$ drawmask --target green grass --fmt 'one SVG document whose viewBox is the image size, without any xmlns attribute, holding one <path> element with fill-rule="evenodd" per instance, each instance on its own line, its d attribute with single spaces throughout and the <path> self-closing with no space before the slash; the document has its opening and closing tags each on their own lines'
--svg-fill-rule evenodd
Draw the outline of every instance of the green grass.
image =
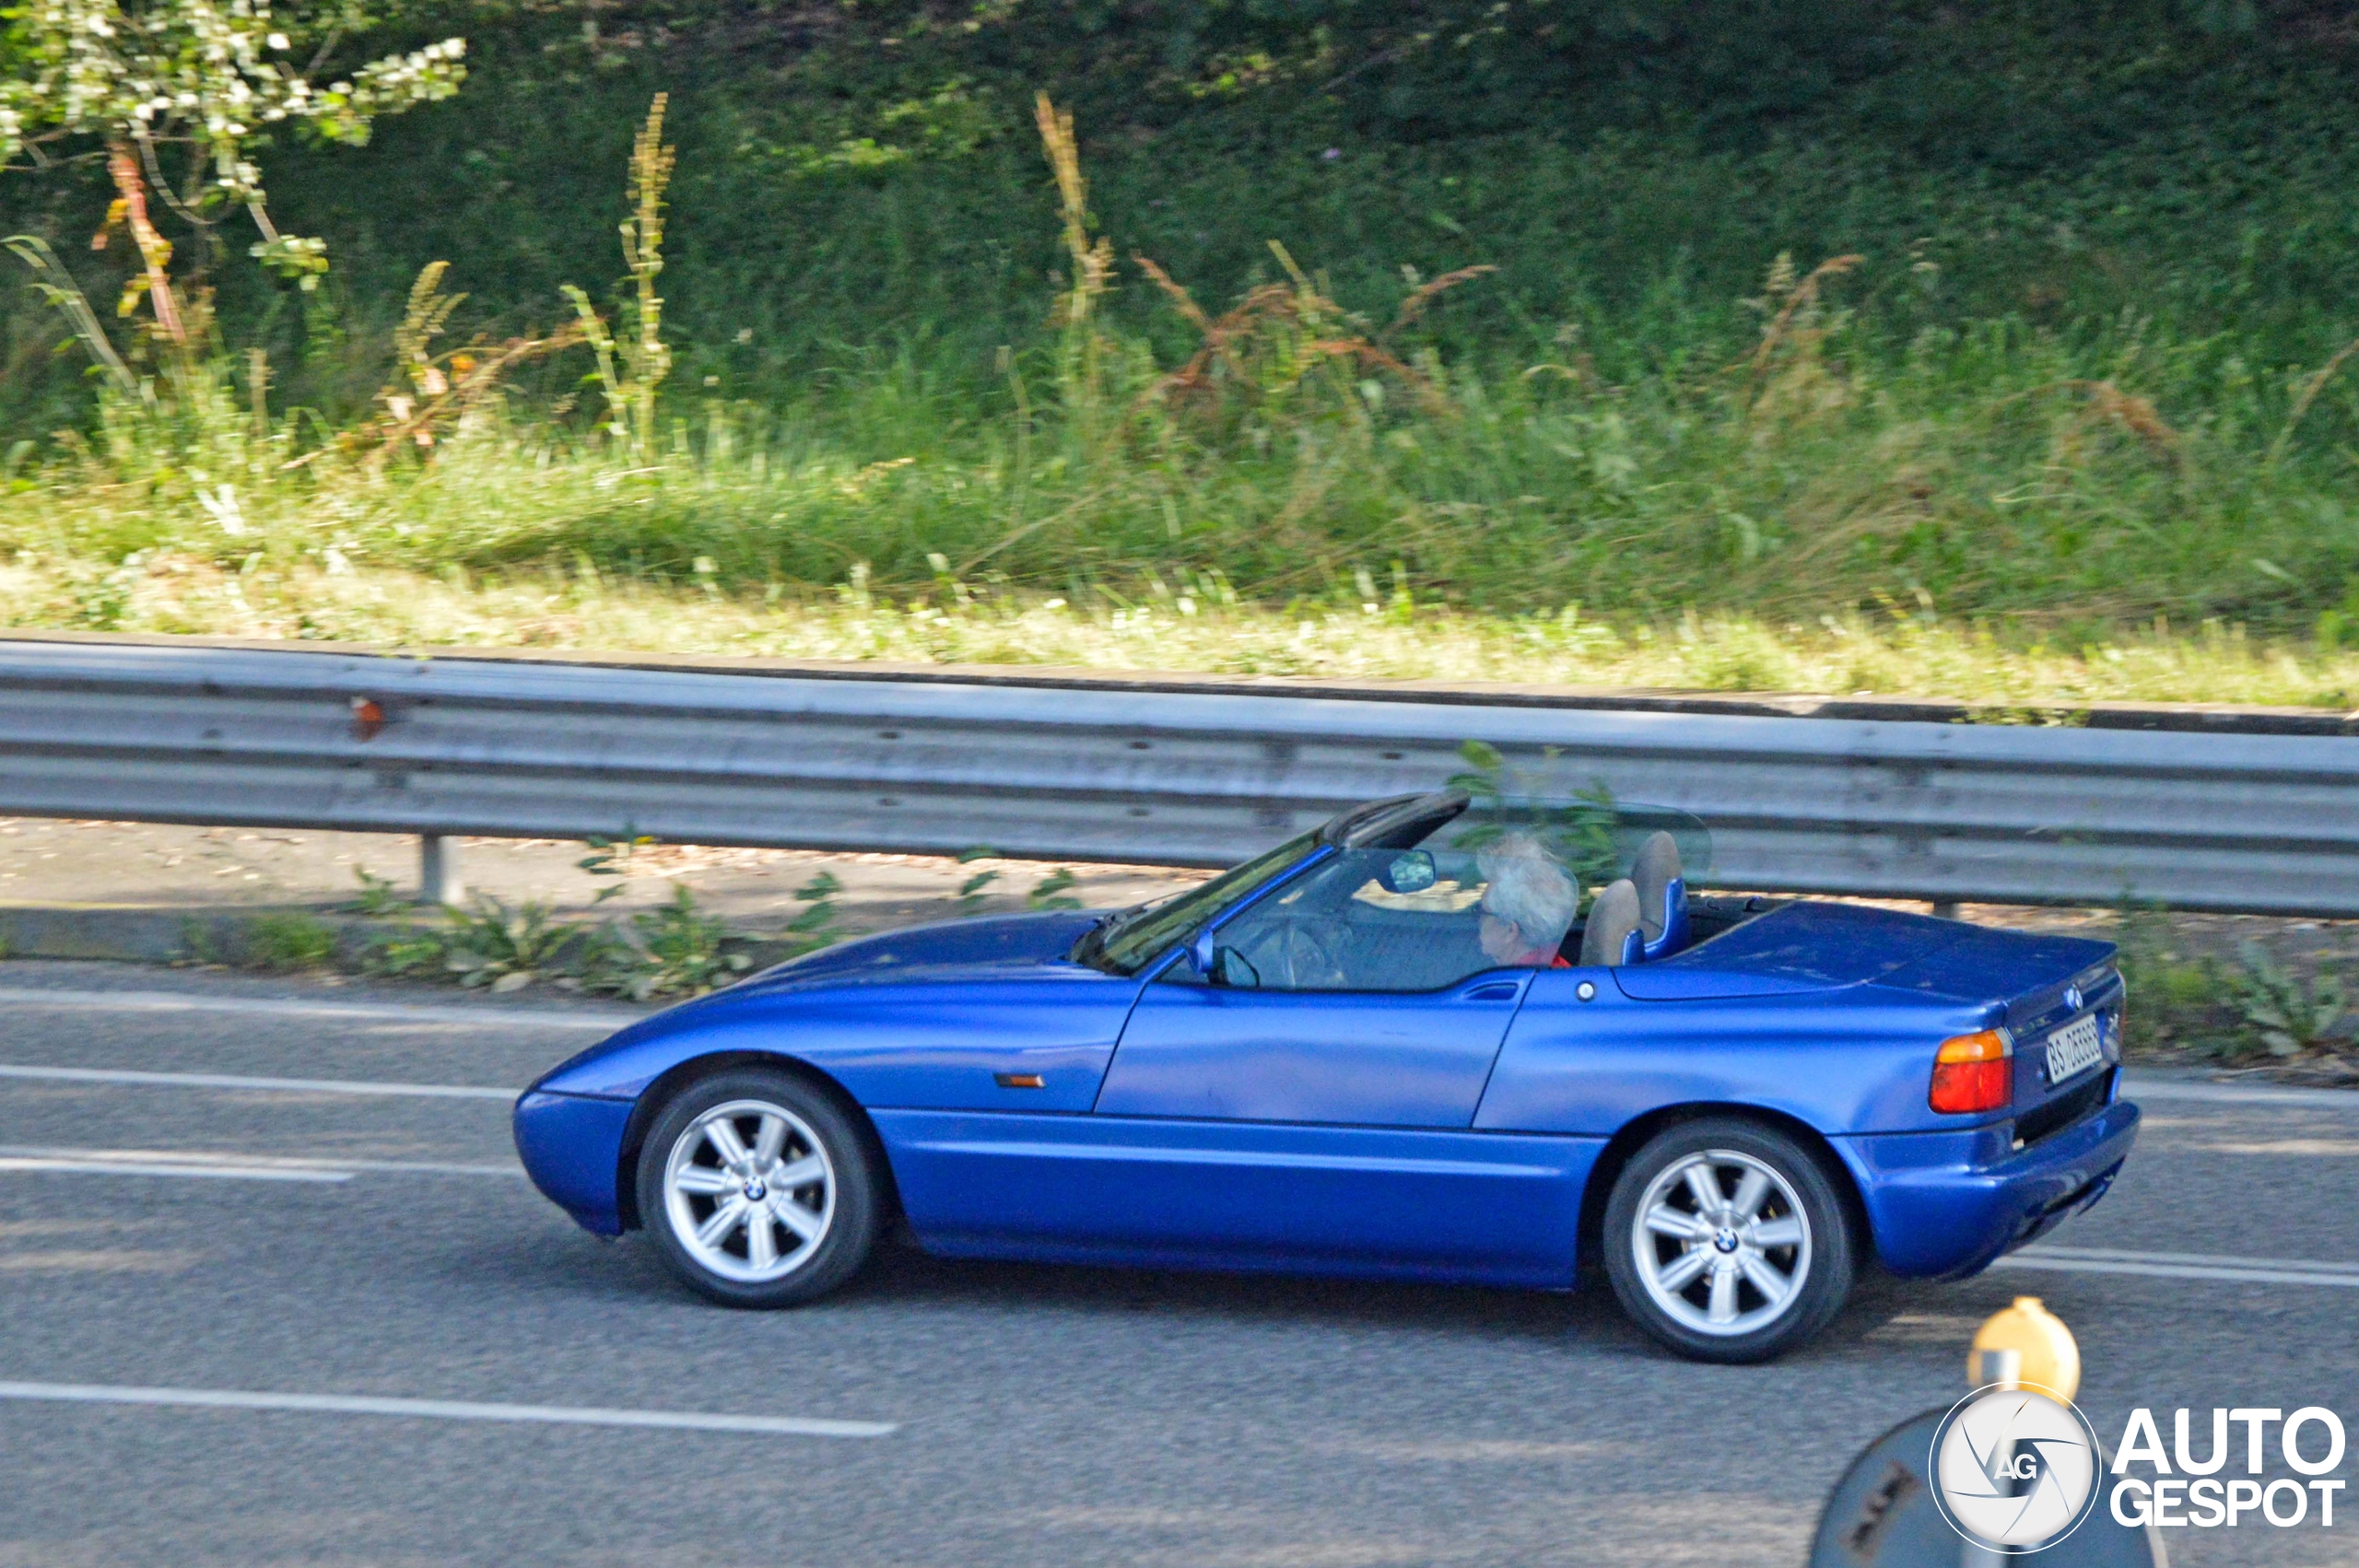
<svg viewBox="0 0 2359 1568">
<path fill-rule="evenodd" d="M 1482 261 L 1502 272 L 1438 323 L 1445 346 L 1532 355 L 1567 321 L 1636 321 L 1646 350 L 1677 356 L 1745 327 L 1739 305 L 1772 256 L 1866 252 L 1878 269 L 1863 303 L 1877 334 L 1904 345 L 1920 325 L 2009 318 L 2069 331 L 2142 315 L 2182 339 L 2227 333 L 2255 375 L 2319 360 L 2355 333 L 2341 284 L 2359 236 L 2346 194 L 2353 95 L 2349 61 L 2299 18 L 2241 35 L 2190 24 L 2206 0 L 2114 0 L 2085 6 L 1766 0 L 1734 10 L 1642 0 L 1609 6 L 1518 0 L 1505 24 L 1528 35 L 1584 11 L 1631 23 L 1618 39 L 1554 29 L 1541 47 L 1385 53 L 1360 63 L 1310 58 L 1358 21 L 1488 10 L 1475 5 L 1135 7 L 1119 20 L 1061 6 L 994 6 L 965 26 L 926 26 L 898 0 L 844 9 L 827 26 L 774 26 L 695 0 L 599 7 L 594 42 L 576 12 L 392 6 L 419 39 L 466 32 L 471 76 L 457 99 L 384 122 L 367 149 L 272 146 L 263 153 L 288 230 L 328 237 L 336 267 L 327 296 L 301 298 L 243 266 L 216 265 L 232 342 L 269 345 L 288 399 L 344 418 L 376 388 L 383 333 L 419 266 L 443 258 L 473 298 L 462 321 L 499 333 L 566 315 L 558 287 L 615 279 L 618 177 L 648 98 L 669 89 L 681 160 L 665 294 L 683 345 L 683 380 L 779 408 L 830 401 L 840 379 L 904 365 L 936 392 L 966 399 L 1001 390 L 994 351 L 1038 341 L 1062 261 L 1029 101 L 1043 88 L 1076 109 L 1101 221 L 1123 258 L 1144 251 L 1216 300 L 1276 274 L 1263 243 L 1281 238 L 1359 309 L 1388 309 L 1404 264 L 1428 275 Z M 112 192 L 70 173 L 0 181 L 0 207 L 112 287 L 123 253 L 87 251 Z M 0 427 L 45 435 L 74 382 L 38 377 L 38 309 L 10 313 L 21 345 L 0 381 Z M 1193 13 L 1269 17 L 1283 37 L 1203 41 L 1193 64 L 1125 32 Z M 1116 309 L 1148 331 L 1157 307 L 1134 273 Z M 1931 304 L 1910 268 L 1923 259 L 1942 267 Z"/>
<path fill-rule="evenodd" d="M 2212 346 L 2128 325 L 2081 343 L 2003 322 L 1921 334 L 1896 360 L 1879 360 L 1832 303 L 1804 304 L 1714 360 L 1611 381 L 1592 362 L 1602 329 L 1528 365 L 1457 362 L 1402 333 L 1392 367 L 1321 348 L 1380 326 L 1342 318 L 1305 288 L 1228 340 L 1235 362 L 1191 391 L 1144 341 L 1111 330 L 1085 345 L 1104 366 L 1093 379 L 1051 345 L 1009 366 L 1028 387 L 1019 406 L 947 417 L 893 373 L 850 385 L 823 416 L 721 404 L 682 410 L 646 462 L 564 424 L 486 401 L 423 449 L 359 431 L 327 446 L 297 416 L 255 423 L 229 377 L 165 416 L 115 406 L 88 448 L 18 467 L 0 502 L 0 536 L 13 551 L 0 613 L 18 625 L 620 645 L 622 615 L 584 615 L 581 597 L 627 590 L 633 604 L 767 645 L 844 646 L 863 596 L 899 604 L 875 652 L 926 643 L 914 603 L 966 627 L 932 639 L 983 658 L 1075 658 L 1099 626 L 1172 623 L 1155 656 L 1199 668 L 1327 663 L 1255 628 L 1343 624 L 1374 665 L 1511 678 L 1520 670 L 1703 685 L 1910 689 L 1967 677 L 1931 651 L 1926 626 L 1991 671 L 1961 696 L 2014 683 L 1995 673 L 2108 647 L 2072 685 L 2158 696 L 2269 688 L 2278 700 L 2347 703 L 2339 648 L 2359 618 L 2359 544 L 2344 455 L 2293 420 L 2284 389 L 2224 375 Z M 1926 669 L 1851 676 L 1848 648 L 1918 649 Z M 359 591 L 416 577 L 443 582 L 436 612 L 407 588 L 370 613 Z M 1485 650 L 1480 656 L 1403 651 L 1427 633 Z M 2164 412 L 2175 387 L 2210 412 L 2178 424 Z M 646 630 L 650 646 L 720 636 Z M 1070 634 L 990 629 L 1071 622 Z"/>
<path fill-rule="evenodd" d="M 254 918 L 247 923 L 243 932 L 243 957 L 248 965 L 276 972 L 313 969 L 327 965 L 334 959 L 337 942 L 335 930 L 311 915 L 296 911 L 276 913 Z"/>
<path fill-rule="evenodd" d="M 1569 608 L 1514 616 L 1345 595 L 1274 607 L 1222 597 L 1218 581 L 1131 581 L 1129 602 L 946 588 L 900 597 L 877 591 L 734 595 L 640 583 L 556 568 L 435 575 L 367 567 L 332 575 L 309 563 L 227 571 L 204 557 L 160 553 L 95 580 L 70 562 L 0 568 L 0 625 L 333 641 L 392 646 L 462 646 L 773 659 L 1055 666 L 1109 671 L 1183 671 L 1350 680 L 1420 680 L 1942 696 L 2005 708 L 2066 708 L 2095 701 L 2191 701 L 2351 708 L 2359 694 L 2359 651 L 2267 641 L 2220 623 L 2182 630 L 2129 629 L 2079 643 L 1923 615 L 1788 621 L 1709 614 L 1617 626 Z"/>
<path fill-rule="evenodd" d="M 2095 20 L 2023 8 L 1826 10 L 1824 34 L 1771 30 L 1756 79 L 1702 114 L 1709 51 L 1664 44 L 1643 93 L 1577 51 L 1485 70 L 1570 72 L 1561 102 L 1432 87 L 1449 123 L 1391 120 L 1374 75 L 1322 95 L 1299 37 L 1229 87 L 1239 42 L 1181 71 L 1023 11 L 885 46 L 854 31 L 791 57 L 740 51 L 692 6 L 671 33 L 627 9 L 602 43 L 518 18 L 483 37 L 461 99 L 387 123 L 368 150 L 275 148 L 273 185 L 292 229 L 329 235 L 339 270 L 318 298 L 219 269 L 223 353 L 154 415 L 94 404 L 53 316 L 29 299 L 1 316 L 0 429 L 0 617 L 20 626 L 1459 678 L 1938 693 L 2001 702 L 2143 697 L 2351 705 L 2359 617 L 2359 378 L 2338 355 L 2359 333 L 2345 282 L 2359 253 L 2342 151 L 2359 128 L 2341 65 L 2290 31 L 2222 40 L 2174 6 L 2125 3 Z M 651 450 L 629 456 L 594 430 L 585 349 L 531 359 L 422 447 L 385 437 L 389 341 L 415 268 L 448 258 L 447 288 L 475 291 L 436 351 L 563 324 L 562 282 L 612 300 L 624 158 L 648 92 L 678 88 L 664 329 L 678 354 Z M 1081 333 L 1050 323 L 1072 270 L 1025 99 L 1036 82 L 1080 96 L 1092 219 L 1118 272 Z M 123 260 L 82 246 L 102 197 L 60 178 L 9 220 L 49 234 L 104 300 Z M 1208 376 L 1175 381 L 1204 336 L 1134 257 L 1163 263 L 1209 312 L 1255 298 Z M 1478 263 L 1496 266 L 1389 327 L 1419 282 Z M 1819 259 L 1855 252 L 1859 266 L 1793 290 Z M 1880 55 L 1843 41 L 1872 20 Z"/>
</svg>

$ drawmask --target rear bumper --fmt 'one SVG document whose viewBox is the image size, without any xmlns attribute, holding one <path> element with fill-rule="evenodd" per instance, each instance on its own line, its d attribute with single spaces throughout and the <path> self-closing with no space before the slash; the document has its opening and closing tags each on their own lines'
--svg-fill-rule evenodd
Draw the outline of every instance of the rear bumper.
<svg viewBox="0 0 2359 1568">
<path fill-rule="evenodd" d="M 592 1233 L 613 1237 L 623 1230 L 618 1190 L 621 1148 L 634 1102 L 536 1091 L 527 1091 L 517 1102 L 512 1119 L 514 1140 L 524 1169 L 538 1189 Z"/>
<path fill-rule="evenodd" d="M 1894 1273 L 1912 1277 L 1956 1278 L 1970 1275 L 2095 1203 L 2108 1188 L 2134 1143 L 2141 1113 L 2135 1104 L 2120 1101 L 2019 1153 L 2009 1151 L 2010 1124 L 1966 1131 L 1858 1136 L 1832 1140 L 1852 1171 L 1863 1198 L 1879 1259 Z"/>
</svg>

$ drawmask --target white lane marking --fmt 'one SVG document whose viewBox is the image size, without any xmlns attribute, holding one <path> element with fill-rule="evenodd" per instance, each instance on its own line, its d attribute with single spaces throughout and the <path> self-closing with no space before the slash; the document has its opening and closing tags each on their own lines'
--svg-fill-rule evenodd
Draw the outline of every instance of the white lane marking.
<svg viewBox="0 0 2359 1568">
<path fill-rule="evenodd" d="M 642 1014 L 587 1014 L 564 1011 L 424 1004 L 318 1002 L 297 1000 L 216 996 L 169 991 L 103 990 L 0 986 L 0 1002 L 23 1006 L 137 1012 L 211 1012 L 286 1017 L 303 1017 L 487 1027 L 575 1028 L 612 1033 Z"/>
<path fill-rule="evenodd" d="M 92 1175 L 336 1183 L 351 1180 L 352 1173 L 337 1171 L 308 1171 L 234 1165 L 194 1165 L 158 1162 L 135 1163 L 80 1158 L 0 1155 L 0 1173 L 62 1173 Z"/>
<path fill-rule="evenodd" d="M 90 1149 L 68 1146 L 0 1145 L 0 1169 L 80 1172 L 94 1174 L 231 1176 L 256 1179 L 344 1181 L 361 1172 L 517 1177 L 524 1175 L 520 1164 L 361 1159 L 327 1160 L 205 1151 Z"/>
<path fill-rule="evenodd" d="M 2185 1102 L 2204 1104 L 2294 1106 L 2359 1112 L 2359 1091 L 2341 1089 L 2310 1089 L 2254 1084 L 2235 1084 L 2154 1078 L 2134 1071 L 2125 1073 L 2121 1087 L 2121 1097 L 2139 1102 Z"/>
<path fill-rule="evenodd" d="M 445 1098 L 476 1098 L 512 1102 L 522 1091 L 496 1087 L 335 1080 L 324 1080 L 122 1070 L 100 1070 L 24 1064 L 0 1064 L 0 1079 L 262 1091 L 267 1092 Z"/>
<path fill-rule="evenodd" d="M 2280 1139 L 2241 1141 L 2196 1141 L 2181 1146 L 2185 1152 L 2197 1153 L 2283 1157 L 2340 1157 L 2359 1156 L 2359 1139 L 2283 1138 Z"/>
<path fill-rule="evenodd" d="M 2347 1262 L 2160 1252 L 2039 1244 L 2025 1250 L 2032 1256 L 2054 1256 L 2096 1260 L 2318 1271 L 2359 1275 L 2359 1262 Z"/>
<path fill-rule="evenodd" d="M 2038 1246 L 2000 1258 L 1997 1266 L 2044 1270 L 2246 1282 L 2359 1288 L 2359 1264 L 2311 1259 L 2285 1259 Z"/>
<path fill-rule="evenodd" d="M 543 1423 L 849 1438 L 883 1437 L 898 1430 L 898 1423 L 800 1417 L 742 1415 L 354 1396 L 27 1382 L 0 1382 L 0 1399 L 375 1415 L 472 1422 Z"/>
</svg>

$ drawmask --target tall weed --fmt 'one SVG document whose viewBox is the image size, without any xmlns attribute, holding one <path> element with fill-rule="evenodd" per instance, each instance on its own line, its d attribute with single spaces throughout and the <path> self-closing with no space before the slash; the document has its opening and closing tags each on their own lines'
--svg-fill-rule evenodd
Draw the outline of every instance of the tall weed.
<svg viewBox="0 0 2359 1568">
<path fill-rule="evenodd" d="M 583 988 L 640 1000 L 681 994 L 698 995 L 729 983 L 751 966 L 749 956 L 724 946 L 734 934 L 724 920 L 702 911 L 687 884 L 675 883 L 672 897 L 656 908 L 611 919 L 590 935 L 580 968 Z"/>
<path fill-rule="evenodd" d="M 920 353 L 845 368 L 819 397 L 776 408 L 674 393 L 663 269 L 672 158 L 661 100 L 634 137 L 625 249 L 632 284 L 612 327 L 581 290 L 565 328 L 449 347 L 463 304 L 440 263 L 419 274 L 393 336 L 393 372 L 366 419 L 345 430 L 269 407 L 269 361 L 217 352 L 104 396 L 94 430 L 18 469 L 0 507 L 16 577 L 0 580 L 0 615 L 25 624 L 323 637 L 373 625 L 451 639 L 618 645 L 666 603 L 729 647 L 832 647 L 851 656 L 1030 658 L 1105 629 L 1164 660 L 1275 670 L 1400 667 L 1423 628 L 1484 628 L 1426 666 L 1485 653 L 1492 679 L 1651 668 L 1687 685 L 1941 689 L 1900 650 L 1973 649 L 1961 696 L 2013 684 L 2022 660 L 2080 661 L 2082 690 L 2164 695 L 2153 679 L 2116 680 L 2106 662 L 2181 671 L 2224 660 L 2242 684 L 2334 702 L 2346 684 L 2242 647 L 2240 623 L 2282 641 L 2309 637 L 2329 666 L 2359 611 L 2359 523 L 2339 472 L 2296 438 L 2319 427 L 2342 362 L 2330 356 L 2281 387 L 2240 361 L 2232 343 L 2136 315 L 2053 328 L 2022 317 L 1941 320 L 1924 276 L 1845 252 L 1808 267 L 1781 256 L 1753 302 L 1758 326 L 1732 333 L 1736 304 L 1668 293 L 1618 312 L 1567 299 L 1540 351 L 1447 348 L 1435 322 L 1496 288 L 1482 262 L 1401 275 L 1374 310 L 1268 234 L 1263 275 L 1222 309 L 1203 306 L 1172 269 L 1135 253 L 1151 288 L 1123 303 L 1071 118 L 1038 104 L 1066 270 L 1046 341 L 1003 357 L 1003 392 L 978 401 Z M 602 407 L 584 427 L 560 400 L 534 411 L 508 384 L 534 361 L 588 342 Z M 1869 331 L 1862 302 L 1891 288 L 1925 293 L 1905 344 Z M 418 579 L 442 583 L 433 618 L 407 604 Z"/>
</svg>

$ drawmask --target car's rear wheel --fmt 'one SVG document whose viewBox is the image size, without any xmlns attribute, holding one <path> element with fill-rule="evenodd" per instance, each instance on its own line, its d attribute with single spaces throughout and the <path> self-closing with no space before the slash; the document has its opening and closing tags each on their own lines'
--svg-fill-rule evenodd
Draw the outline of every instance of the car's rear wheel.
<svg viewBox="0 0 2359 1568">
<path fill-rule="evenodd" d="M 1691 1359 L 1745 1363 L 1773 1357 L 1816 1334 L 1831 1320 L 1848 1294 L 1855 1270 L 1853 1241 L 1841 1197 L 1819 1162 L 1795 1139 L 1769 1126 L 1731 1117 L 1710 1117 L 1675 1125 L 1643 1145 L 1619 1174 L 1606 1209 L 1604 1241 L 1609 1277 L 1624 1309 L 1655 1339 Z"/>
<path fill-rule="evenodd" d="M 667 1265 L 690 1287 L 720 1303 L 748 1307 L 780 1307 L 809 1301 L 836 1288 L 859 1269 L 873 1246 L 878 1223 L 878 1179 L 868 1146 L 842 1110 L 825 1094 L 788 1073 L 747 1069 L 722 1073 L 691 1083 L 660 1111 L 642 1147 L 636 1177 L 639 1212 Z"/>
</svg>

